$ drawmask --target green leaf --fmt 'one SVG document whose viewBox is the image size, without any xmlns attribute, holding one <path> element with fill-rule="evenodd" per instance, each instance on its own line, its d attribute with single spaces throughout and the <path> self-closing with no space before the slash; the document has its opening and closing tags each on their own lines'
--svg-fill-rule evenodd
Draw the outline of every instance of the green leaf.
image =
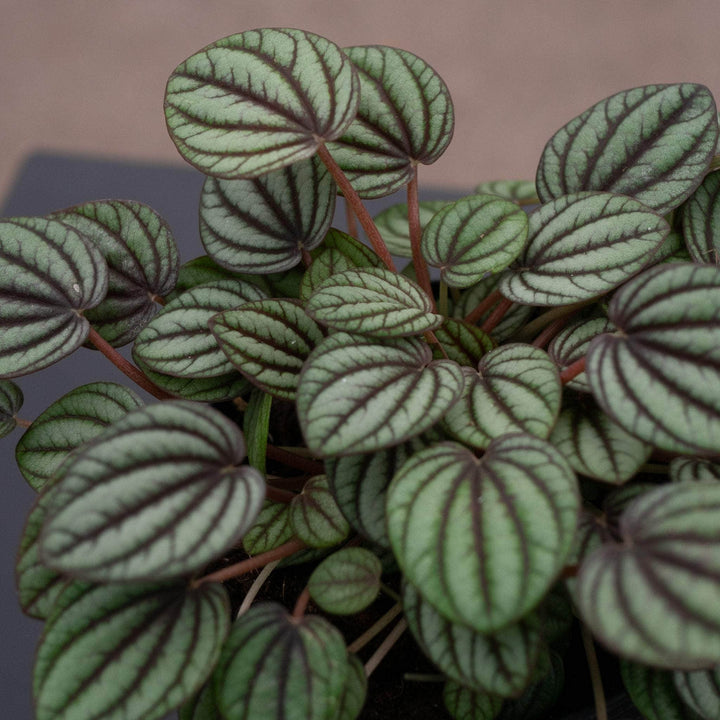
<svg viewBox="0 0 720 720">
<path fill-rule="evenodd" d="M 531 685 L 520 697 L 504 702 L 498 720 L 547 720 L 559 697 L 565 684 L 565 676 L 562 658 L 555 652 L 551 650 L 549 654 L 549 666 L 544 674 Z"/>
<path fill-rule="evenodd" d="M 618 525 L 619 543 L 605 543 L 583 560 L 578 573 L 575 600 L 583 620 L 600 640 L 618 654 L 631 660 L 667 669 L 703 669 L 715 663 L 720 655 L 720 604 L 714 601 L 720 591 L 720 530 L 717 519 L 720 508 L 720 483 L 672 483 L 657 487 L 633 500 L 621 515 Z"/>
<path fill-rule="evenodd" d="M 661 214 L 665 214 L 682 203 L 701 182 L 714 154 L 718 137 L 717 109 L 710 91 L 702 85 L 684 83 L 669 85 L 650 85 L 620 92 L 596 104 L 561 128 L 548 142 L 541 157 L 536 179 L 539 198 L 543 202 L 583 190 L 601 190 L 632 196 Z"/>
<path fill-rule="evenodd" d="M 431 266 L 439 268 L 442 280 L 452 287 L 467 288 L 478 282 L 488 275 L 497 273 L 508 267 L 522 251 L 528 235 L 528 218 L 525 212 L 514 203 L 492 195 L 471 195 L 445 206 L 434 215 L 423 231 L 421 246 L 423 256 Z"/>
<path fill-rule="evenodd" d="M 290 504 L 266 500 L 254 523 L 243 536 L 242 545 L 246 552 L 251 555 L 257 555 L 275 548 L 290 540 L 294 534 L 293 528 L 290 522 Z"/>
<path fill-rule="evenodd" d="M 213 684 L 209 681 L 203 687 L 198 694 L 180 708 L 178 715 L 178 720 L 222 720 L 222 718 L 216 704 Z"/>
<path fill-rule="evenodd" d="M 3 339 L 0 351 L 0 377 L 9 378 L 29 374 L 47 367 L 69 355 L 84 343 L 91 328 L 83 313 L 101 302 L 107 289 L 108 269 L 100 251 L 75 230 L 56 220 L 29 217 L 0 220 L 0 333 Z"/>
<path fill-rule="evenodd" d="M 547 306 L 565 305 L 598 297 L 622 284 L 647 265 L 669 232 L 669 225 L 663 218 L 633 198 L 607 193 L 590 193 L 582 192 L 561 197 L 538 208 L 529 218 L 529 236 L 527 244 L 517 266 L 500 281 L 499 289 L 506 298 L 524 304 Z"/>
<path fill-rule="evenodd" d="M 480 634 L 471 628 L 447 620 L 423 599 L 421 592 L 406 582 L 403 587 L 403 610 L 410 629 L 425 655 L 449 678 L 475 691 L 505 697 L 513 697 L 519 695 L 531 681 L 542 643 L 539 624 L 537 617 L 529 617 L 518 623 L 511 624 L 492 634 Z"/>
<path fill-rule="evenodd" d="M 52 489 L 52 504 L 41 538 L 41 558 L 53 569 L 92 581 L 139 581 L 149 579 L 160 581 L 190 575 L 200 570 L 243 535 L 259 513 L 266 489 L 262 475 L 250 466 L 239 466 L 245 454 L 243 438 L 236 425 L 213 408 L 184 401 L 168 401 L 130 412 L 75 456 L 59 483 Z"/>
<path fill-rule="evenodd" d="M 458 365 L 449 360 L 433 360 L 429 346 L 418 339 L 405 338 L 383 341 L 367 339 L 343 333 L 336 333 L 325 339 L 310 355 L 300 376 L 297 399 L 298 418 L 307 444 L 311 452 L 321 456 L 346 455 L 375 451 L 401 443 L 429 429 L 441 418 L 459 397 L 463 386 L 462 372 Z"/>
<path fill-rule="evenodd" d="M 601 410 L 590 396 L 583 396 L 581 400 L 566 404 L 561 413 L 551 435 L 550 440 L 566 458 L 576 472 L 603 482 L 619 485 L 631 479 L 652 454 L 653 447 L 628 433 Z"/>
<path fill-rule="evenodd" d="M 308 584 L 311 597 L 323 611 L 338 615 L 352 615 L 360 612 L 374 602 L 380 590 L 380 579 L 382 572 L 382 565 L 379 559 L 369 550 L 359 547 L 346 547 L 325 558 L 315 569 L 311 575 Z"/>
<path fill-rule="evenodd" d="M 305 484 L 301 493 L 293 498 L 290 504 L 290 520 L 294 533 L 298 537 L 310 547 L 320 548 L 331 547 L 340 543 L 346 538 L 349 532 L 349 526 L 337 505 L 328 485 L 327 477 L 321 475 L 310 479 Z"/>
<path fill-rule="evenodd" d="M 367 679 L 363 665 L 357 656 L 352 654 L 348 656 L 349 665 L 349 669 L 340 704 L 340 708 L 336 716 L 333 720 L 356 720 L 359 716 L 365 702 L 367 691 Z"/>
<path fill-rule="evenodd" d="M 159 719 L 192 697 L 212 671 L 229 628 L 229 603 L 225 589 L 217 584 L 206 584 L 191 591 L 181 586 L 145 585 L 107 585 L 97 586 L 75 583 L 64 590 L 42 636 L 35 663 L 34 688 L 37 720 L 55 720 L 60 717 L 70 720 L 117 720 L 134 717 L 150 720 Z"/>
<path fill-rule="evenodd" d="M 325 618 L 315 615 L 295 620 L 280 606 L 274 603 L 254 605 L 236 621 L 226 642 L 214 678 L 217 700 L 222 716 L 234 720 L 327 720 L 335 717 L 340 707 L 347 677 L 350 671 L 346 648 L 341 634 Z"/>
<path fill-rule="evenodd" d="M 655 446 L 673 452 L 700 455 L 720 454 L 720 300 L 720 267 L 679 262 L 650 269 L 628 283 L 615 294 L 608 308 L 609 318 L 618 329 L 616 334 L 599 336 L 593 340 L 588 351 L 586 371 L 592 391 L 602 409 L 630 433 Z"/>
<path fill-rule="evenodd" d="M 321 329 L 297 301 L 280 299 L 269 299 L 245 304 L 241 309 L 227 311 L 215 316 L 210 323 L 210 328 L 224 354 L 235 367 L 256 386 L 275 397 L 294 401 L 301 366 L 312 350 L 324 338 Z"/>
<path fill-rule="evenodd" d="M 669 473 L 671 481 L 680 482 L 694 481 L 698 482 L 713 481 L 720 481 L 720 463 L 695 458 L 683 457 L 677 457 L 672 460 L 669 465 Z"/>
<path fill-rule="evenodd" d="M 443 425 L 450 433 L 467 444 L 481 448 L 486 448 L 493 439 L 512 432 L 524 432 L 545 439 L 549 437 L 560 410 L 562 391 L 558 370 L 545 351 L 526 344 L 512 343 L 492 350 L 481 358 L 477 371 L 464 367 L 465 388 L 462 398 L 444 416 Z"/>
<path fill-rule="evenodd" d="M 686 246 L 693 261 L 700 263 L 718 264 L 720 256 L 720 173 L 713 172 L 708 174 L 700 185 L 681 208 L 681 215 L 683 234 Z"/>
<path fill-rule="evenodd" d="M 520 619 L 538 604 L 558 575 L 571 548 L 579 513 L 579 497 L 574 474 L 564 458 L 547 441 L 517 433 L 494 440 L 480 460 L 467 448 L 455 443 L 443 443 L 416 453 L 397 473 L 389 489 L 387 499 L 387 523 L 394 554 L 405 576 L 440 614 L 454 622 L 468 626 L 481 633 L 492 633 Z"/>
<path fill-rule="evenodd" d="M 360 101 L 356 118 L 340 139 L 329 146 L 333 156 L 362 198 L 384 197 L 405 185 L 413 178 L 417 163 L 431 164 L 441 156 L 451 140 L 454 124 L 454 115 L 451 97 L 443 80 L 426 62 L 409 52 L 390 47 L 377 45 L 349 47 L 344 50 L 358 70 L 360 86 Z"/>
<path fill-rule="evenodd" d="M 493 339 L 478 327 L 468 324 L 461 320 L 452 318 L 445 318 L 443 325 L 434 331 L 436 338 L 447 354 L 447 357 L 461 365 L 476 367 L 483 356 L 495 347 Z"/>
<path fill-rule="evenodd" d="M 462 685 L 449 680 L 444 684 L 443 699 L 446 708 L 454 720 L 493 720 L 499 713 L 503 704 L 502 698 L 482 693 L 477 693 Z"/>
<path fill-rule="evenodd" d="M 443 321 L 442 317 L 434 313 L 431 300 L 419 285 L 401 275 L 384 268 L 368 268 L 335 273 L 317 287 L 307 303 L 306 310 L 316 321 L 336 330 L 382 338 L 401 337 L 420 334 L 438 327 Z"/>
<path fill-rule="evenodd" d="M 408 258 L 412 257 L 412 249 L 410 237 L 407 204 L 401 203 L 390 206 L 373 217 L 375 224 L 381 234 L 390 253 L 395 256 Z M 439 201 L 419 201 L 419 218 L 421 228 L 425 228 L 432 217 L 449 203 L 440 199 Z"/>
<path fill-rule="evenodd" d="M 474 192 L 477 194 L 493 194 L 515 202 L 520 205 L 534 205 L 539 203 L 534 181 L 528 180 L 500 180 L 498 181 L 488 181 L 481 183 L 475 187 Z"/>
<path fill-rule="evenodd" d="M 243 418 L 243 431 L 247 446 L 248 464 L 256 468 L 265 476 L 266 470 L 266 457 L 272 397 L 256 388 L 251 392 Z"/>
<path fill-rule="evenodd" d="M 17 424 L 16 416 L 23 404 L 23 394 L 19 386 L 8 380 L 0 380 L 0 438 L 4 437 L 12 432 L 15 428 Z"/>
<path fill-rule="evenodd" d="M 170 135 L 185 159 L 205 174 L 227 179 L 255 177 L 313 156 L 320 143 L 340 138 L 355 117 L 359 100 L 359 83 L 355 69 L 341 49 L 326 39 L 311 33 L 294 29 L 257 29 L 229 36 L 209 45 L 179 65 L 168 80 L 165 98 L 165 114 Z"/>
<path fill-rule="evenodd" d="M 157 373 L 184 378 L 209 378 L 227 375 L 233 371 L 233 366 L 221 349 L 209 326 L 212 318 L 223 311 L 232 310 L 249 302 L 262 300 L 267 296 L 255 286 L 241 281 L 228 279 L 211 282 L 191 288 L 169 303 L 138 335 L 133 348 L 133 356 L 136 362 Z"/>
<path fill-rule="evenodd" d="M 177 279 L 179 261 L 177 248 L 169 226 L 153 209 L 139 202 L 116 200 L 104 200 L 77 205 L 49 216 L 72 227 L 99 248 L 109 268 L 107 294 L 100 304 L 86 312 L 85 316 L 102 337 L 116 348 L 131 342 L 156 311 L 155 300 L 171 292 Z"/>
<path fill-rule="evenodd" d="M 131 411 L 141 407 L 143 403 L 135 392 L 120 385 L 108 382 L 97 382 L 78 387 L 58 399 L 38 416 L 20 440 L 16 448 L 16 459 L 18 467 L 26 481 L 36 490 L 42 490 L 67 457 L 71 453 L 99 435 L 115 422 Z"/>
<path fill-rule="evenodd" d="M 720 716 L 720 664 L 713 669 L 701 670 L 690 672 L 674 672 L 673 679 L 675 686 L 681 698 L 687 706 L 697 713 L 704 720 L 717 720 Z"/>
<path fill-rule="evenodd" d="M 321 243 L 332 222 L 337 191 L 335 183 L 326 167 L 316 158 L 309 158 L 251 179 L 225 180 L 209 177 L 205 179 L 200 202 L 200 231 L 202 242 L 208 254 L 220 265 L 234 271 L 253 273 L 272 273 L 287 270 L 301 262 L 303 250 L 310 251 Z"/>
</svg>

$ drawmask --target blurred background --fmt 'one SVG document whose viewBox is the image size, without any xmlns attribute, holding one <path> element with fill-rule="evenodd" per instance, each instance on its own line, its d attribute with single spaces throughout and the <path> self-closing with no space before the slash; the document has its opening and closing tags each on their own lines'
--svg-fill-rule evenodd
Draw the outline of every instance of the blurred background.
<svg viewBox="0 0 720 720">
<path fill-rule="evenodd" d="M 597 100 L 619 90 L 643 84 L 683 81 L 703 82 L 720 97 L 720 2 L 716 0 L 445 0 L 439 3 L 416 0 L 130 0 L 115 2 L 93 0 L 0 0 L 0 198 L 4 196 L 24 156 L 40 148 L 140 161 L 181 162 L 165 131 L 162 103 L 166 78 L 178 63 L 207 44 L 226 35 L 256 27 L 297 27 L 314 31 L 342 45 L 379 43 L 399 47 L 420 55 L 438 71 L 449 86 L 456 109 L 455 139 L 438 164 L 421 172 L 421 182 L 461 189 L 483 180 L 532 176 L 543 145 L 555 130 Z"/>
</svg>

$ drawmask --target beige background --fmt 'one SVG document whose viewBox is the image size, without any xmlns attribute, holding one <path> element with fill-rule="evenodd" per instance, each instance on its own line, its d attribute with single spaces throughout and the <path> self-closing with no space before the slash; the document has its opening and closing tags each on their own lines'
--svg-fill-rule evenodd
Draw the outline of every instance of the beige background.
<svg viewBox="0 0 720 720">
<path fill-rule="evenodd" d="M 403 0 L 113 0 L 0 0 L 0 198 L 5 192 L 24 157 L 37 149 L 90 153 L 123 159 L 181 162 L 165 131 L 162 104 L 165 79 L 179 62 L 214 39 L 245 29 L 267 26 L 301 27 L 322 34 L 342 45 L 380 43 L 412 50 L 434 66 L 449 86 L 456 108 L 455 140 L 441 160 L 421 173 L 421 183 L 469 189 L 479 180 L 532 176 L 545 141 L 557 128 L 597 100 L 624 88 L 655 82 L 695 81 L 705 83 L 720 98 L 720 0 L 542 0 L 532 1 L 450 0 L 430 2 Z"/>
</svg>

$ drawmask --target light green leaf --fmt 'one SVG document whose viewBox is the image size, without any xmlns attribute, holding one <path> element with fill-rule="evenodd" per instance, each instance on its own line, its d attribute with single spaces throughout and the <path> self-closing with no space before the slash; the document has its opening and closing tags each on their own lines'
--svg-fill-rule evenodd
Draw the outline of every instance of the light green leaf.
<svg viewBox="0 0 720 720">
<path fill-rule="evenodd" d="M 321 243 L 332 222 L 337 191 L 335 183 L 326 167 L 316 158 L 309 158 L 251 179 L 226 180 L 210 177 L 205 179 L 200 202 L 200 231 L 202 242 L 208 254 L 220 265 L 234 271 L 253 273 L 273 273 L 288 270 L 301 262 L 303 250 L 310 251 Z"/>
<path fill-rule="evenodd" d="M 450 287 L 468 288 L 483 279 L 489 274 L 495 274 L 507 268 L 523 250 L 528 235 L 528 218 L 525 212 L 514 203 L 493 195 L 472 195 L 449 204 L 437 212 L 424 228 L 421 245 L 422 254 L 430 265 L 439 269 L 441 277 Z"/>
<path fill-rule="evenodd" d="M 356 655 L 351 654 L 348 658 L 349 664 L 349 669 L 343 694 L 341 699 L 340 708 L 336 717 L 332 720 L 356 720 L 359 716 L 365 702 L 368 683 L 363 664 Z"/>
<path fill-rule="evenodd" d="M 488 181 L 481 183 L 475 187 L 474 192 L 478 194 L 493 194 L 515 202 L 520 205 L 534 205 L 539 203 L 534 181 L 528 180 L 499 180 L 497 181 Z"/>
<path fill-rule="evenodd" d="M 541 157 L 536 179 L 539 198 L 543 202 L 583 190 L 602 190 L 634 197 L 663 215 L 681 204 L 701 182 L 715 153 L 718 136 L 717 110 L 711 92 L 702 85 L 682 83 L 669 85 L 650 85 L 627 90 L 611 96 L 594 105 L 560 129 L 548 142 Z"/>
<path fill-rule="evenodd" d="M 355 69 L 341 49 L 326 39 L 311 33 L 294 29 L 257 29 L 229 36 L 209 45 L 179 65 L 168 80 L 165 98 L 165 114 L 170 135 L 185 159 L 207 175 L 228 179 L 255 177 L 313 156 L 320 143 L 340 138 L 355 117 L 359 100 L 359 83 Z"/>
<path fill-rule="evenodd" d="M 720 174 L 716 171 L 708 174 L 700 185 L 682 207 L 680 213 L 685 244 L 692 260 L 699 263 L 708 263 L 717 265 L 720 260 Z"/>
<path fill-rule="evenodd" d="M 254 523 L 243 536 L 242 543 L 246 552 L 251 555 L 257 555 L 275 548 L 290 540 L 294 533 L 290 520 L 290 504 L 266 500 Z"/>
<path fill-rule="evenodd" d="M 531 305 L 558 306 L 595 298 L 608 292 L 626 281 L 649 263 L 669 232 L 669 225 L 662 217 L 632 198 L 600 192 L 594 193 L 580 192 L 553 200 L 537 209 L 529 218 L 529 235 L 527 245 L 515 268 L 501 279 L 499 288 L 504 297 L 517 302 Z"/>
<path fill-rule="evenodd" d="M 107 289 L 108 269 L 100 251 L 81 234 L 59 221 L 41 218 L 25 217 L 0 220 L 0 333 L 2 340 L 0 351 L 0 378 L 10 378 L 35 372 L 55 363 L 73 352 L 85 342 L 91 326 L 82 313 L 101 303 Z"/>
<path fill-rule="evenodd" d="M 564 688 L 565 684 L 565 677 L 563 661 L 559 654 L 550 650 L 548 657 L 547 667 L 544 672 L 536 672 L 537 677 L 535 682 L 518 698 L 505 701 L 500 714 L 497 720 L 547 720 Z M 539 663 L 544 667 L 546 663 Z M 542 667 L 535 669 L 541 671 Z"/>
<path fill-rule="evenodd" d="M 414 454 L 395 476 L 387 494 L 387 520 L 392 549 L 405 576 L 415 587 L 422 588 L 423 597 L 445 618 L 484 633 L 493 633 L 520 619 L 538 604 L 558 575 L 571 548 L 579 513 L 579 498 L 574 473 L 559 452 L 547 442 L 531 436 L 516 433 L 494 440 L 480 460 L 468 449 L 456 443 L 443 443 Z"/>
<path fill-rule="evenodd" d="M 617 328 L 617 333 L 601 335 L 593 340 L 588 350 L 586 372 L 593 394 L 603 410 L 630 433 L 655 446 L 671 452 L 699 455 L 715 455 L 720 453 L 720 266 L 674 263 L 650 269 L 628 283 L 615 294 L 608 308 L 609 318 Z"/>
<path fill-rule="evenodd" d="M 384 268 L 369 268 L 335 273 L 317 287 L 305 306 L 308 314 L 318 322 L 336 330 L 382 338 L 418 335 L 438 327 L 443 321 L 442 317 L 434 313 L 431 300 L 417 284 L 401 275 Z"/>
<path fill-rule="evenodd" d="M 395 256 L 408 258 L 412 258 L 412 249 L 410 237 L 407 204 L 402 203 L 393 205 L 377 214 L 374 218 L 375 224 L 381 234 L 390 253 Z M 421 228 L 425 228 L 428 223 L 435 214 L 448 204 L 447 201 L 441 200 L 437 201 L 419 201 L 419 218 Z"/>
<path fill-rule="evenodd" d="M 484 693 L 478 693 L 454 681 L 449 680 L 444 684 L 443 699 L 446 708 L 454 720 L 493 720 L 498 716 L 503 704 L 502 698 Z"/>
<path fill-rule="evenodd" d="M 53 569 L 92 581 L 166 580 L 194 574 L 241 537 L 258 515 L 266 492 L 263 476 L 251 466 L 239 466 L 245 454 L 244 440 L 236 425 L 214 408 L 184 401 L 168 401 L 130 412 L 75 456 L 59 483 L 52 490 L 52 503 L 40 542 L 41 558 Z"/>
<path fill-rule="evenodd" d="M 198 694 L 179 709 L 178 720 L 223 720 L 217 707 L 214 695 L 214 688 L 212 682 L 208 682 L 203 687 Z"/>
<path fill-rule="evenodd" d="M 211 672 L 219 657 L 222 645 L 229 628 L 229 602 L 225 589 L 217 584 L 206 584 L 190 591 L 185 586 L 149 585 L 90 585 L 75 583 L 64 590 L 42 636 L 35 663 L 34 688 L 37 720 L 101 720 L 123 720 L 130 717 L 148 720 L 160 719 L 194 695 Z"/>
<path fill-rule="evenodd" d="M 336 503 L 328 485 L 327 477 L 321 475 L 310 479 L 305 484 L 301 493 L 293 498 L 290 504 L 290 522 L 295 535 L 305 542 L 307 546 L 318 548 L 331 547 L 340 543 L 346 538 L 349 532 L 349 526 Z"/>
<path fill-rule="evenodd" d="M 13 431 L 17 425 L 16 416 L 23 404 L 23 394 L 19 386 L 8 380 L 0 380 L 0 438 L 4 437 Z"/>
<path fill-rule="evenodd" d="M 476 367 L 483 356 L 495 347 L 493 339 L 478 327 L 468 324 L 461 320 L 452 318 L 445 318 L 443 325 L 434 331 L 435 336 L 446 353 L 448 358 L 464 366 Z"/>
<path fill-rule="evenodd" d="M 247 446 L 248 464 L 256 468 L 264 475 L 266 471 L 266 457 L 272 397 L 255 387 L 250 394 L 247 407 L 243 417 L 243 431 Z"/>
<path fill-rule="evenodd" d="M 689 672 L 674 672 L 673 677 L 674 684 L 684 703 L 704 720 L 717 720 L 720 716 L 720 664 L 712 669 Z"/>
<path fill-rule="evenodd" d="M 698 482 L 713 481 L 720 481 L 720 463 L 688 457 L 677 457 L 672 460 L 669 465 L 669 473 L 671 481 L 680 482 L 694 481 Z"/>
<path fill-rule="evenodd" d="M 311 452 L 324 457 L 372 452 L 401 443 L 427 430 L 435 424 L 459 398 L 464 383 L 459 365 L 447 360 L 432 360 L 430 347 L 421 340 L 402 338 L 384 341 L 366 339 L 344 333 L 335 333 L 323 341 L 307 359 L 300 377 L 297 399 L 298 418 L 307 444 Z"/>
</svg>

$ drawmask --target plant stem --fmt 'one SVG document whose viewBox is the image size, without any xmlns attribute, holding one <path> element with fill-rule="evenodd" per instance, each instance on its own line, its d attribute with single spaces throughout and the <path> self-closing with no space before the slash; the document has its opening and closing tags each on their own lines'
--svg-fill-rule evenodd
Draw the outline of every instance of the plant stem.
<svg viewBox="0 0 720 720">
<path fill-rule="evenodd" d="M 569 317 L 567 314 L 566 316 L 560 317 L 551 322 L 535 339 L 532 343 L 533 346 L 539 348 L 544 348 L 555 336 L 560 330 L 562 330 L 569 321 Z"/>
<path fill-rule="evenodd" d="M 375 252 L 390 270 L 397 272 L 394 263 L 385 243 L 361 199 L 349 181 L 324 144 L 320 143 L 317 149 L 317 153 L 321 161 L 325 164 L 342 193 L 346 201 L 351 207 L 367 236 Z"/>
<path fill-rule="evenodd" d="M 446 678 L 444 675 L 438 674 L 410 673 L 405 673 L 402 678 L 406 681 L 423 682 L 445 682 Z"/>
<path fill-rule="evenodd" d="M 348 201 L 345 202 L 346 216 L 346 222 L 348 234 L 357 239 L 359 234 L 358 230 L 357 219 L 352 207 Z"/>
<path fill-rule="evenodd" d="M 208 575 L 199 578 L 192 583 L 190 587 L 196 587 L 207 582 L 221 582 L 241 576 L 253 570 L 263 567 L 272 562 L 281 560 L 292 555 L 306 547 L 305 543 L 298 538 L 294 538 L 289 541 L 273 549 L 216 571 Z"/>
<path fill-rule="evenodd" d="M 560 379 L 562 384 L 565 385 L 573 379 L 585 371 L 586 361 L 586 356 L 583 357 L 567 366 L 560 374 Z"/>
<path fill-rule="evenodd" d="M 608 720 L 606 704 L 600 672 L 599 666 L 593 640 L 589 631 L 585 625 L 581 622 L 581 634 L 590 673 L 595 703 L 596 715 L 597 720 Z"/>
<path fill-rule="evenodd" d="M 512 307 L 513 302 L 503 297 L 486 320 L 481 329 L 487 334 L 490 334 L 501 321 L 507 312 Z"/>
<path fill-rule="evenodd" d="M 16 417 L 14 419 L 17 426 L 24 428 L 28 428 L 32 425 L 32 421 Z"/>
<path fill-rule="evenodd" d="M 398 601 L 391 609 L 382 616 L 360 636 L 348 646 L 348 652 L 355 653 L 359 651 L 396 618 L 402 611 L 402 605 Z"/>
<path fill-rule="evenodd" d="M 312 265 L 313 260 L 311 255 L 309 251 L 303 247 L 301 249 L 301 254 L 303 266 L 307 269 Z"/>
<path fill-rule="evenodd" d="M 303 617 L 310 599 L 310 595 L 309 586 L 306 586 L 298 598 L 292 613 L 293 620 L 300 621 Z"/>
<path fill-rule="evenodd" d="M 380 586 L 381 591 L 385 593 L 389 597 L 397 603 L 402 603 L 400 595 L 391 588 L 384 583 L 381 583 Z"/>
<path fill-rule="evenodd" d="M 365 671 L 366 677 L 370 677 L 371 675 L 398 640 L 407 628 L 407 622 L 404 617 L 398 622 L 385 639 L 369 659 L 365 665 Z"/>
<path fill-rule="evenodd" d="M 448 317 L 448 287 L 446 282 L 442 278 L 439 284 L 439 313 L 445 317 Z"/>
<path fill-rule="evenodd" d="M 417 165 L 413 169 L 413 175 L 407 186 L 407 201 L 409 233 L 411 243 L 412 259 L 418 283 L 423 289 L 431 301 L 433 311 L 435 311 L 435 302 L 430 281 L 428 267 L 421 251 L 421 241 L 422 229 L 420 224 L 418 190 Z"/>
<path fill-rule="evenodd" d="M 158 387 L 147 378 L 144 373 L 126 359 L 91 327 L 88 338 L 95 347 L 119 369 L 139 386 L 155 397 L 160 400 L 172 399 L 174 397 Z"/>
<path fill-rule="evenodd" d="M 285 449 L 268 444 L 267 449 L 267 457 L 271 459 L 282 463 L 287 466 L 307 472 L 314 475 L 324 474 L 324 464 L 319 461 L 313 460 L 291 452 Z"/>
<path fill-rule="evenodd" d="M 464 319 L 464 321 L 471 325 L 475 325 L 487 311 L 503 299 L 503 297 L 499 290 L 494 290 L 477 305 L 474 310 L 469 313 Z"/>
<path fill-rule="evenodd" d="M 512 341 L 521 342 L 527 342 L 551 323 L 557 319 L 563 317 L 568 317 L 580 309 L 596 301 L 596 298 L 589 300 L 581 301 L 571 305 L 561 306 L 552 308 L 535 318 L 520 330 L 513 336 Z"/>
<path fill-rule="evenodd" d="M 279 563 L 280 559 L 267 564 L 260 572 L 248 591 L 241 604 L 236 616 L 236 619 L 245 613 L 249 609 L 266 580 Z"/>
</svg>

